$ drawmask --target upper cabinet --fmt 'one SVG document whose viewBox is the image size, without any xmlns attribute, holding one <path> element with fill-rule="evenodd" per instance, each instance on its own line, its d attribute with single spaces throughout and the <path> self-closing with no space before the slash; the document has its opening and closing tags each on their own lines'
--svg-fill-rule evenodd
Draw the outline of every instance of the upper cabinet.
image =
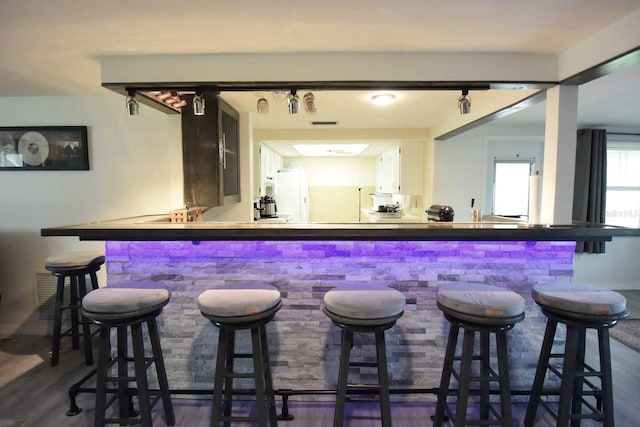
<svg viewBox="0 0 640 427">
<path fill-rule="evenodd" d="M 256 156 L 254 160 L 257 170 L 255 170 L 255 182 L 254 184 L 255 194 L 260 196 L 271 195 L 275 194 L 277 171 L 283 167 L 283 157 L 263 143 L 258 143 L 255 150 Z"/>
<path fill-rule="evenodd" d="M 184 203 L 194 206 L 209 207 L 220 206 L 240 201 L 239 138 L 239 114 L 230 106 L 214 94 L 205 94 L 205 115 L 197 116 L 193 114 L 192 100 L 193 96 L 186 96 L 186 105 L 182 110 L 183 173 L 184 177 Z"/>
<path fill-rule="evenodd" d="M 385 151 L 378 157 L 377 170 L 377 192 L 382 193 L 397 193 L 399 186 L 399 179 L 398 175 L 399 167 L 399 153 L 400 149 L 399 146 L 395 146 Z"/>
<path fill-rule="evenodd" d="M 423 184 L 422 186 L 423 156 L 423 141 L 402 141 L 391 148 L 385 151 L 378 157 L 377 168 L 377 192 L 386 193 L 408 195 L 418 195 L 422 194 Z"/>
</svg>

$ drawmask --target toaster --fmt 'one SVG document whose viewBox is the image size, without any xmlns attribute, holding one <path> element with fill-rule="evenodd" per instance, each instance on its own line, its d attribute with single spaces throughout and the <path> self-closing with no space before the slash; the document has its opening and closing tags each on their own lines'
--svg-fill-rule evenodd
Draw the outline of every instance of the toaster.
<svg viewBox="0 0 640 427">
<path fill-rule="evenodd" d="M 454 211 L 451 206 L 443 205 L 432 205 L 426 210 L 427 216 L 429 221 L 446 222 L 452 222 L 454 218 Z"/>
</svg>

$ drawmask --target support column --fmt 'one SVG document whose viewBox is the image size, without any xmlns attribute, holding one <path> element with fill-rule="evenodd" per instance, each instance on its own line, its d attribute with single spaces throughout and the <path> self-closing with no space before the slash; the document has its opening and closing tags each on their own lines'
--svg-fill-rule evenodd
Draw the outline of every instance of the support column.
<svg viewBox="0 0 640 427">
<path fill-rule="evenodd" d="M 544 154 L 544 165 L 542 189 L 541 214 L 541 224 L 571 224 L 572 218 L 577 123 L 578 86 L 568 85 L 559 85 L 547 90 Z"/>
</svg>

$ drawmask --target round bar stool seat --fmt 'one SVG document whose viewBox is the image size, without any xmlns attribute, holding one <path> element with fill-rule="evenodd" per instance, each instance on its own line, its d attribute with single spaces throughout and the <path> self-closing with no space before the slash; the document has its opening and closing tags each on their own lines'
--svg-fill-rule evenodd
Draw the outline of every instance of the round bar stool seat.
<svg viewBox="0 0 640 427">
<path fill-rule="evenodd" d="M 614 418 L 609 333 L 609 329 L 629 315 L 626 309 L 626 299 L 619 293 L 589 285 L 570 283 L 547 283 L 535 285 L 532 290 L 532 297 L 547 319 L 547 325 L 525 418 L 524 426 L 533 426 L 539 405 L 554 415 L 557 421 L 557 426 L 579 425 L 581 419 L 595 419 L 610 427 L 614 427 Z M 590 329 L 597 330 L 598 340 L 599 367 L 596 369 L 585 362 L 586 331 Z M 541 397 L 550 391 L 544 388 L 548 371 L 560 378 L 560 391 L 554 390 L 559 396 L 556 409 Z M 558 322 L 566 326 L 564 353 L 552 353 Z M 550 359 L 562 359 L 562 370 L 558 370 L 557 363 L 551 363 Z M 587 408 L 588 412 L 583 413 L 583 408 Z"/>
<path fill-rule="evenodd" d="M 281 295 L 277 288 L 270 285 L 256 284 L 232 284 L 205 291 L 198 296 L 197 302 L 202 315 L 219 328 L 219 335 L 214 380 L 211 425 L 216 427 L 223 421 L 225 426 L 234 421 L 255 421 L 259 427 L 277 426 L 276 406 L 267 345 L 266 324 L 271 321 L 282 305 Z M 235 378 L 243 379 L 252 378 L 255 385 L 256 416 L 242 416 L 233 412 L 233 396 L 238 390 L 233 388 Z M 235 353 L 236 332 L 249 329 L 251 337 L 251 354 Z M 234 359 L 251 358 L 253 362 L 253 373 L 234 372 Z"/>
<path fill-rule="evenodd" d="M 452 421 L 452 425 L 456 427 L 467 425 L 499 425 L 511 427 L 512 423 L 507 345 L 506 333 L 524 318 L 524 299 L 513 291 L 490 285 L 475 283 L 458 283 L 439 286 L 437 293 L 437 304 L 450 324 L 446 350 L 433 426 L 441 426 L 447 414 Z M 479 384 L 479 417 L 475 419 L 466 419 L 471 382 Z M 498 383 L 500 398 L 500 414 L 490 406 L 490 382 Z M 458 379 L 458 389 L 456 393 L 455 412 L 453 412 L 447 402 L 452 374 Z M 498 370 L 493 369 L 490 362 L 490 334 L 495 335 Z M 460 329 L 464 331 L 461 355 L 455 355 Z M 472 376 L 472 364 L 474 360 L 479 361 L 478 376 Z M 473 353 L 477 333 L 479 337 L 478 354 Z M 454 361 L 460 361 L 458 371 L 454 367 Z"/>
<path fill-rule="evenodd" d="M 95 425 L 116 424 L 124 425 L 137 424 L 147 427 L 152 427 L 151 411 L 157 400 L 162 400 L 167 425 L 175 425 L 175 419 L 160 342 L 156 319 L 170 299 L 170 293 L 167 289 L 159 288 L 155 289 L 141 284 L 141 288 L 135 288 L 132 282 L 128 286 L 116 287 L 109 286 L 89 292 L 82 301 L 82 312 L 86 318 L 100 326 L 100 340 L 96 384 Z M 154 364 L 159 387 L 158 393 L 152 393 L 148 388 L 147 368 Z M 111 328 L 117 329 L 117 356 L 111 360 L 111 345 L 110 332 Z M 144 341 L 142 327 L 146 322 L 152 355 L 145 356 Z M 106 418 L 106 412 L 109 406 L 117 401 L 119 405 L 119 418 Z M 107 384 L 111 381 L 117 382 L 116 398 L 107 401 Z M 135 416 L 130 409 L 132 394 L 138 394 L 139 416 Z M 130 329 L 133 358 L 128 355 L 128 333 Z M 115 377 L 109 376 L 109 369 L 116 364 L 118 373 Z M 129 376 L 128 362 L 134 365 L 134 376 Z M 136 384 L 135 388 L 128 387 L 131 382 Z"/>
<path fill-rule="evenodd" d="M 382 425 L 386 427 L 391 426 L 391 419 L 389 386 L 385 339 L 384 331 L 394 326 L 397 319 L 403 315 L 406 301 L 403 294 L 397 290 L 385 286 L 366 283 L 351 283 L 336 287 L 328 291 L 324 296 L 323 300 L 324 304 L 323 311 L 341 331 L 341 349 L 338 378 L 336 404 L 334 415 L 334 427 L 340 427 L 344 425 L 347 390 L 357 391 L 359 387 L 351 387 L 347 385 L 349 367 L 376 367 L 378 374 L 378 383 L 375 387 L 379 390 Z M 377 361 L 373 363 L 365 362 L 354 362 L 350 360 L 354 332 L 363 333 L 371 333 L 375 335 Z M 366 388 L 371 391 L 371 386 Z"/>
<path fill-rule="evenodd" d="M 72 336 L 72 349 L 79 349 L 79 336 L 83 336 L 86 365 L 93 365 L 93 354 L 91 340 L 92 335 L 89 323 L 80 318 L 81 302 L 87 292 L 86 285 L 86 275 L 90 277 L 91 291 L 99 287 L 96 273 L 106 261 L 102 253 L 94 251 L 80 251 L 48 256 L 45 261 L 45 268 L 58 278 L 56 290 L 52 339 L 51 365 L 55 367 L 59 362 L 60 341 L 62 336 Z M 66 310 L 70 310 L 71 326 L 67 331 L 62 331 L 62 313 Z M 64 305 L 65 282 L 68 277 L 70 296 L 68 305 Z M 82 326 L 82 333 L 79 332 L 80 322 Z"/>
</svg>

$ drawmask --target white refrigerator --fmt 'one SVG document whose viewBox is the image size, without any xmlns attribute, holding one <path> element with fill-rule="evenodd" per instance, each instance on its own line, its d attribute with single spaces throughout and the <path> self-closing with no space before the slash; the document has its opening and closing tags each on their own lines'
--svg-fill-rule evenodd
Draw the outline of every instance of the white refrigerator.
<svg viewBox="0 0 640 427">
<path fill-rule="evenodd" d="M 308 222 L 309 218 L 309 199 L 307 173 L 304 169 L 294 168 L 296 169 L 286 169 L 278 170 L 276 174 L 275 187 L 275 197 L 277 211 L 279 215 L 292 214 L 290 222 Z"/>
</svg>

